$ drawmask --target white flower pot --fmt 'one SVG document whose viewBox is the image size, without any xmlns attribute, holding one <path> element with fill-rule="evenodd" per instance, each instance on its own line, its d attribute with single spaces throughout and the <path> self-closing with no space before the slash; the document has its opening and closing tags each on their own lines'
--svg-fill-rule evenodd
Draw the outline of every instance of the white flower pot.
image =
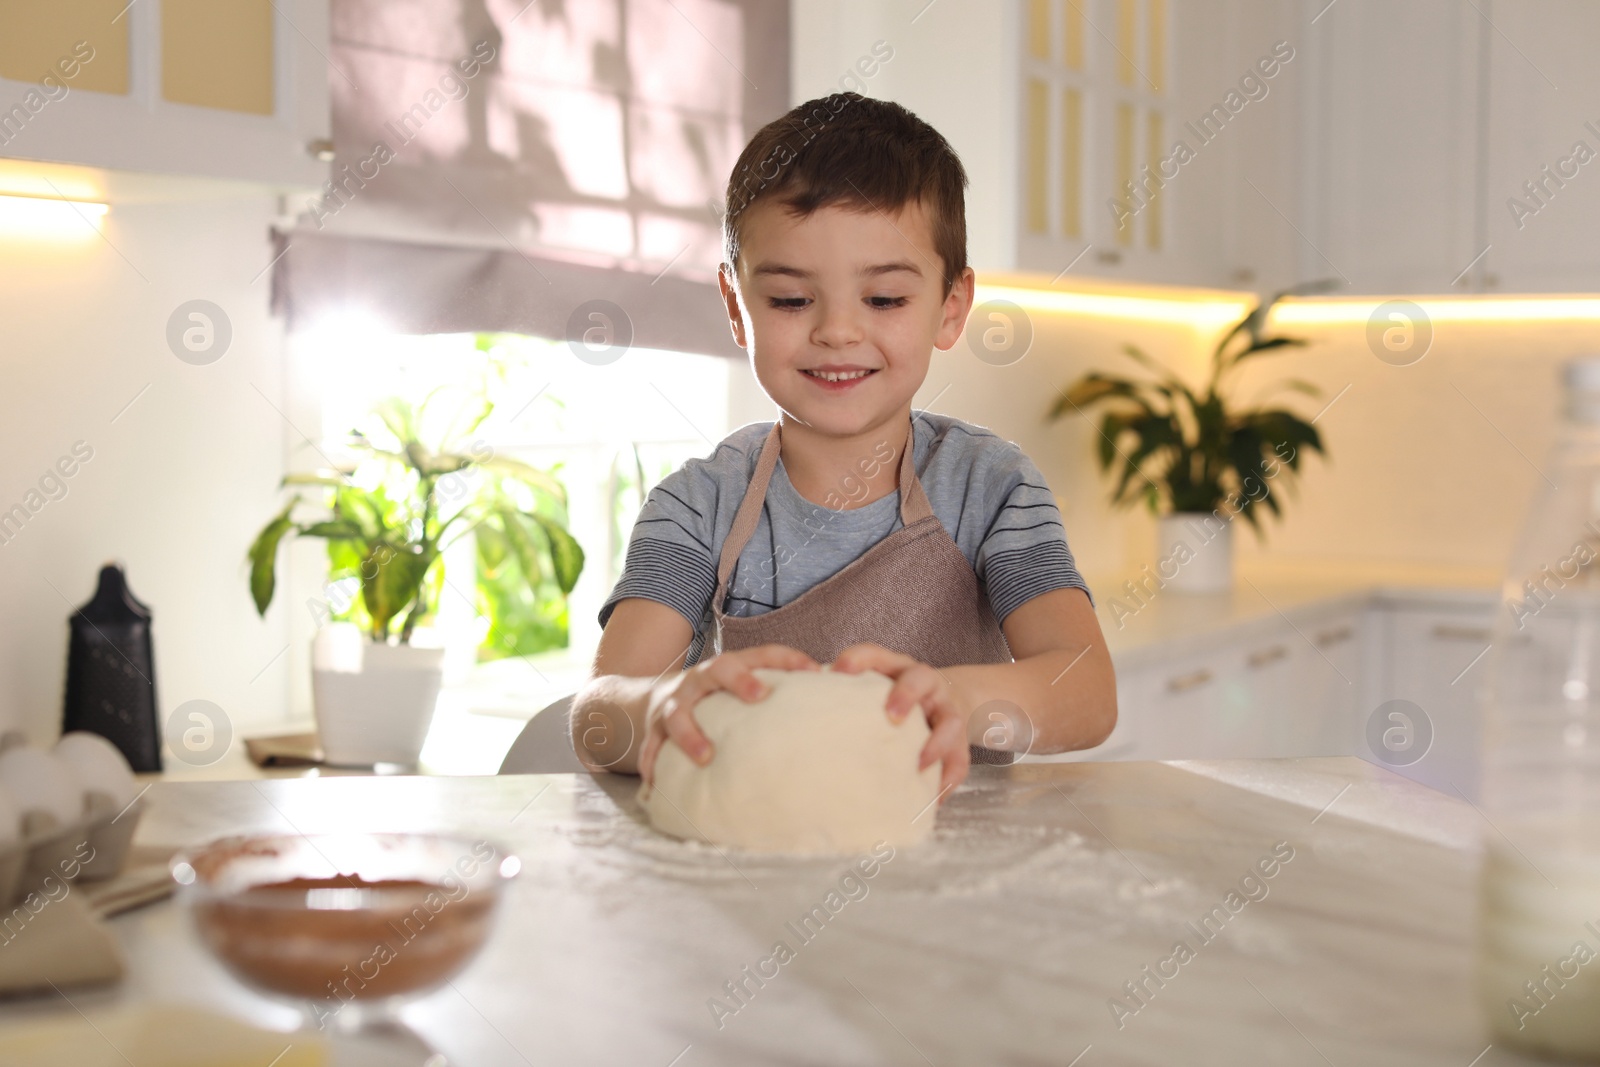
<svg viewBox="0 0 1600 1067">
<path fill-rule="evenodd" d="M 1157 571 L 1165 581 L 1165 588 L 1184 593 L 1213 593 L 1230 591 L 1233 585 L 1233 523 L 1210 513 L 1177 513 L 1160 518 L 1158 525 L 1158 542 Z"/>
<path fill-rule="evenodd" d="M 325 762 L 331 765 L 368 767 L 378 763 L 416 765 L 433 717 L 443 675 L 444 649 L 373 643 L 352 625 L 335 623 L 319 631 L 313 647 L 313 702 Z"/>
</svg>

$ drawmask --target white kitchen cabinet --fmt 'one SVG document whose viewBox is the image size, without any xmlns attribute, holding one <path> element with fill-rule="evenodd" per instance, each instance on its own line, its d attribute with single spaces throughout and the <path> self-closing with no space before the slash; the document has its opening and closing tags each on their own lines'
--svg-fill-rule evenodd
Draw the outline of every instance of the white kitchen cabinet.
<svg viewBox="0 0 1600 1067">
<path fill-rule="evenodd" d="M 1358 717 L 1370 686 L 1368 672 L 1369 610 L 1360 608 L 1342 610 L 1302 620 L 1297 637 L 1294 685 L 1287 700 L 1291 708 L 1301 701 L 1313 710 L 1301 741 L 1312 750 L 1300 754 L 1312 755 L 1355 754 L 1360 736 Z"/>
<path fill-rule="evenodd" d="M 0 0 L 0 20 L 7 36 L 0 44 L 0 157 L 74 164 L 115 172 L 135 172 L 244 182 L 285 192 L 314 190 L 327 179 L 327 165 L 316 157 L 330 135 L 329 100 L 328 17 L 328 0 L 242 0 L 224 5 L 202 0 L 82 0 L 46 5 Z"/>
<path fill-rule="evenodd" d="M 1375 703 L 1366 713 L 1380 718 L 1383 730 L 1395 730 L 1388 745 L 1377 732 L 1380 748 L 1375 748 L 1364 720 L 1361 746 L 1353 753 L 1443 792 L 1477 799 L 1479 780 L 1479 699 L 1491 636 L 1492 608 L 1394 605 L 1381 610 L 1376 621 L 1383 653 L 1375 668 L 1378 684 Z M 1425 755 L 1411 763 L 1407 746 L 1418 738 L 1418 713 L 1407 705 L 1414 705 L 1432 739 Z"/>
<path fill-rule="evenodd" d="M 1299 614 L 1295 625 L 1258 624 L 1219 634 L 1200 648 L 1118 668 L 1119 723 L 1110 738 L 1095 750 L 1044 758 L 1053 760 L 1114 759 L 1284 758 L 1354 753 L 1359 732 L 1354 721 L 1364 681 L 1363 608 L 1338 608 Z"/>
<path fill-rule="evenodd" d="M 1294 724 L 1308 718 L 1306 705 L 1289 697 L 1293 682 L 1293 656 L 1286 641 L 1276 635 L 1226 640 L 1206 649 L 1164 658 L 1159 663 L 1126 670 L 1125 685 L 1119 688 L 1120 721 L 1128 720 L 1133 749 L 1114 756 L 1096 758 L 1145 759 L 1191 759 L 1263 757 L 1306 753 L 1293 750 Z"/>
<path fill-rule="evenodd" d="M 1294 264 L 1294 238 L 1258 222 L 1268 202 L 1290 204 L 1297 190 L 1294 156 L 1271 151 L 1292 136 L 1298 113 L 1292 6 L 1280 0 L 1229 0 L 1204 6 L 1155 0 L 940 0 L 921 9 L 893 0 L 809 0 L 791 5 L 793 94 L 797 102 L 846 87 L 901 103 L 938 128 L 961 156 L 971 183 L 967 197 L 970 260 L 978 272 L 1023 272 L 1046 281 L 1067 273 L 1140 281 L 1226 286 L 1288 276 Z M 888 47 L 893 56 L 864 76 L 857 62 Z M 1238 89 L 1248 74 L 1263 88 Z M 1264 63 L 1274 76 L 1263 80 L 1256 65 Z"/>
<path fill-rule="evenodd" d="M 972 263 L 979 271 L 1020 272 L 1042 282 L 1066 273 L 1127 280 L 1270 289 L 1315 279 L 1337 280 L 1345 292 L 1379 294 L 1466 291 L 1591 291 L 1600 287 L 1600 261 L 1581 237 L 1600 229 L 1600 67 L 1590 55 L 1600 34 L 1600 4 L 1578 0 L 1461 3 L 1457 0 L 1221 0 L 1203 5 L 1161 0 L 943 0 L 924 6 L 888 0 L 812 0 L 792 6 L 794 91 L 798 100 L 849 86 L 906 105 L 942 130 L 969 171 L 968 221 Z M 1112 208 L 1149 164 L 1172 179 L 1147 183 L 1131 217 Z M 867 77 L 852 74 L 879 41 L 894 55 Z M 1244 86 L 1264 60 L 1275 73 Z M 1185 161 L 1166 165 L 1180 141 L 1189 149 Z"/>
<path fill-rule="evenodd" d="M 1293 642 L 1300 639 L 1291 631 L 1280 631 L 1240 643 L 1226 651 L 1219 732 L 1228 740 L 1229 748 L 1250 753 L 1253 758 L 1296 754 L 1305 746 L 1305 734 L 1321 729 L 1314 721 L 1316 711 L 1295 699 L 1301 667 Z"/>
<path fill-rule="evenodd" d="M 1494 25 L 1487 38 L 1488 110 L 1485 125 L 1485 201 L 1487 253 L 1476 270 L 1482 288 L 1505 291 L 1593 291 L 1600 288 L 1600 256 L 1596 256 L 1592 240 L 1600 231 L 1600 65 L 1594 61 L 1594 45 L 1600 38 L 1600 6 L 1586 0 L 1521 0 L 1484 7 Z"/>
<path fill-rule="evenodd" d="M 1228 644 L 1216 657 L 1222 666 L 1223 704 L 1217 730 L 1229 740 L 1227 753 L 1269 758 L 1341 754 L 1349 715 L 1349 691 L 1360 667 L 1351 668 L 1342 653 L 1360 633 L 1358 619 L 1340 617 L 1333 619 L 1300 617 L 1293 626 L 1280 623 Z"/>
<path fill-rule="evenodd" d="M 1299 259 L 1302 278 L 1334 278 L 1354 292 L 1447 292 L 1485 244 L 1477 188 L 1478 56 L 1483 21 L 1472 5 L 1453 0 L 1339 0 L 1301 30 L 1312 85 L 1303 140 L 1303 231 Z"/>
<path fill-rule="evenodd" d="M 1168 705 L 1192 704 L 1186 717 L 1192 725 L 1179 750 L 1160 758 L 1279 758 L 1347 754 L 1352 733 L 1351 720 L 1362 675 L 1360 611 L 1298 613 L 1293 625 L 1278 622 L 1264 627 L 1256 626 L 1224 643 L 1192 666 L 1193 674 L 1170 670 L 1164 684 Z M 1202 691 L 1212 685 L 1215 693 L 1196 702 L 1191 694 Z M 1212 676 L 1204 685 L 1196 685 L 1197 678 Z"/>
<path fill-rule="evenodd" d="M 1381 592 L 1333 603 L 1298 605 L 1282 616 L 1224 626 L 1142 647 L 1118 662 L 1119 723 L 1111 739 L 1097 749 L 1044 759 L 1225 759 L 1355 755 L 1445 793 L 1477 799 L 1480 782 L 1480 702 L 1496 602 L 1492 597 Z M 1566 656 L 1568 635 L 1556 624 L 1545 626 L 1549 669 L 1558 671 Z M 1410 746 L 1425 744 L 1421 757 Z"/>
<path fill-rule="evenodd" d="M 1227 754 L 1229 745 L 1239 744 L 1232 731 L 1224 733 L 1222 722 L 1224 655 L 1215 650 L 1187 656 L 1165 657 L 1157 664 L 1117 667 L 1118 722 L 1109 738 L 1095 749 L 1028 757 L 1041 762 L 1113 761 L 1198 758 Z"/>
<path fill-rule="evenodd" d="M 1174 657 L 1157 672 L 1151 701 L 1141 710 L 1139 759 L 1205 758 L 1249 746 L 1240 729 L 1242 719 L 1237 682 L 1230 674 L 1231 660 L 1226 649 Z"/>
<path fill-rule="evenodd" d="M 1326 10 L 1306 39 L 1317 86 L 1310 96 L 1302 147 L 1305 161 L 1302 196 L 1309 217 L 1298 270 L 1302 277 L 1341 276 L 1350 291 L 1369 293 L 1440 293 L 1454 290 L 1520 292 L 1591 291 L 1600 286 L 1600 263 L 1584 236 L 1600 231 L 1600 115 L 1591 106 L 1600 92 L 1600 66 L 1592 62 L 1593 42 L 1600 37 L 1600 6 L 1583 0 L 1525 0 L 1463 4 L 1453 0 L 1342 0 Z"/>
<path fill-rule="evenodd" d="M 1215 650 L 1165 660 L 1159 664 L 1117 669 L 1119 719 L 1110 737 L 1095 749 L 1029 758 L 1046 762 L 1072 762 L 1086 760 L 1135 760 L 1205 758 L 1226 755 L 1240 743 L 1235 731 L 1223 728 L 1224 655 Z"/>
</svg>

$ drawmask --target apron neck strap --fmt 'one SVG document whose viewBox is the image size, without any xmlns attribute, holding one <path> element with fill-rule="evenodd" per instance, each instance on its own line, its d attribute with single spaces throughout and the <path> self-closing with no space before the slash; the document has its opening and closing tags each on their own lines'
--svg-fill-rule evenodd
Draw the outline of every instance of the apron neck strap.
<svg viewBox="0 0 1600 1067">
<path fill-rule="evenodd" d="M 764 443 L 753 475 L 722 548 L 718 569 L 718 585 L 714 603 L 719 609 L 734 566 L 757 526 L 769 483 L 781 453 L 780 420 L 774 424 Z M 899 509 L 903 527 L 933 515 L 930 503 L 916 474 L 914 460 L 915 418 L 909 424 L 898 472 Z"/>
</svg>

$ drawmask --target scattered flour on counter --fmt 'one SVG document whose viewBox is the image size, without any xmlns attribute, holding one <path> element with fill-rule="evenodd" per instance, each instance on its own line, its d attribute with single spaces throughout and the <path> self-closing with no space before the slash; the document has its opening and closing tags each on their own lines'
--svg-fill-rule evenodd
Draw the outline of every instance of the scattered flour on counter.
<svg viewBox="0 0 1600 1067">
<path fill-rule="evenodd" d="M 899 849 L 870 882 L 870 896 L 854 907 L 842 938 L 891 951 L 926 951 L 931 931 L 955 930 L 1029 982 L 1079 983 L 1087 961 L 1104 959 L 1105 946 L 1166 946 L 1216 900 L 1217 887 L 1174 872 L 1163 860 L 1085 826 L 1054 790 L 976 776 L 938 810 L 934 837 L 920 845 Z M 585 782 L 574 792 L 572 816 L 551 824 L 550 851 L 526 866 L 522 878 L 561 892 L 577 890 L 598 913 L 625 921 L 649 898 L 681 922 L 791 911 L 797 914 L 814 903 L 814 887 L 833 883 L 850 857 L 761 855 L 666 837 L 652 829 L 640 814 L 629 782 Z M 1246 922 L 1230 925 L 1225 935 L 1230 950 L 1257 959 L 1292 961 L 1296 947 L 1269 902 Z M 1117 826 L 1102 821 L 1102 828 L 1116 836 Z"/>
<path fill-rule="evenodd" d="M 641 877 L 691 884 L 703 889 L 750 893 L 752 882 L 759 887 L 765 878 L 783 878 L 799 872 L 830 870 L 838 865 L 839 857 L 792 857 L 747 853 L 702 842 L 674 839 L 654 830 L 633 810 L 623 811 L 602 796 L 600 809 L 587 814 L 574 826 L 556 828 L 576 849 L 580 862 L 563 873 L 594 888 L 615 884 L 636 892 Z"/>
<path fill-rule="evenodd" d="M 1106 924 L 1179 922 L 1188 913 L 1176 903 L 1193 889 L 1187 881 L 1147 869 L 1148 881 L 1102 838 L 1027 817 L 1036 798 L 1003 783 L 975 777 L 939 809 L 934 837 L 918 846 L 900 848 L 876 884 L 891 895 L 952 903 L 1000 901 L 1000 910 L 1035 909 L 1053 922 L 1098 929 Z M 577 822 L 555 828 L 572 845 L 574 861 L 546 874 L 600 894 L 617 893 L 631 897 L 641 891 L 641 878 L 691 885 L 700 894 L 745 896 L 773 885 L 827 875 L 848 856 L 787 856 L 748 852 L 668 837 L 654 831 L 643 819 L 631 793 L 590 787 L 576 805 Z"/>
</svg>

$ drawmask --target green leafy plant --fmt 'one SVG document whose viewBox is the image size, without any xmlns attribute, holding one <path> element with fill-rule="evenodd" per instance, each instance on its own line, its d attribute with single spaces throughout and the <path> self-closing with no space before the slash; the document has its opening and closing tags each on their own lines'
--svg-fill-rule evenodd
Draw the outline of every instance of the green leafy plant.
<svg viewBox="0 0 1600 1067">
<path fill-rule="evenodd" d="M 442 553 L 455 540 L 472 532 L 477 548 L 476 608 L 490 619 L 491 629 L 479 658 L 528 653 L 566 644 L 566 601 L 584 566 L 584 552 L 568 530 L 566 489 L 553 473 L 498 454 L 484 443 L 467 439 L 493 412 L 494 404 L 481 389 L 447 412 L 443 427 L 425 443 L 423 428 L 439 422 L 432 407 L 450 394 L 441 388 L 416 405 L 395 397 L 378 405 L 372 435 L 354 430 L 346 446 L 360 459 L 351 470 L 290 474 L 282 485 L 294 492 L 284 508 L 264 526 L 249 549 L 251 596 L 262 615 L 274 598 L 278 547 L 289 536 L 322 538 L 327 542 L 330 580 L 358 578 L 361 595 L 344 614 L 360 624 L 372 640 L 408 642 L 416 626 L 435 612 L 446 583 Z"/>
<path fill-rule="evenodd" d="M 1153 512 L 1213 512 L 1230 507 L 1260 532 L 1259 507 L 1281 516 L 1278 490 L 1299 472 L 1303 449 L 1325 452 L 1317 427 L 1283 407 L 1237 407 L 1227 394 L 1237 370 L 1244 362 L 1305 345 L 1304 339 L 1266 335 L 1267 317 L 1280 298 L 1326 288 L 1321 284 L 1278 294 L 1260 304 L 1228 331 L 1213 349 L 1208 380 L 1198 391 L 1134 345 L 1124 346 L 1125 354 L 1150 373 L 1148 377 L 1129 378 L 1095 372 L 1084 375 L 1062 392 L 1048 414 L 1051 420 L 1088 413 L 1090 408 L 1102 407 L 1098 459 L 1103 470 L 1117 478 L 1111 501 L 1120 507 L 1144 501 Z M 1276 385 L 1312 397 L 1321 395 L 1315 384 L 1290 378 Z"/>
</svg>

